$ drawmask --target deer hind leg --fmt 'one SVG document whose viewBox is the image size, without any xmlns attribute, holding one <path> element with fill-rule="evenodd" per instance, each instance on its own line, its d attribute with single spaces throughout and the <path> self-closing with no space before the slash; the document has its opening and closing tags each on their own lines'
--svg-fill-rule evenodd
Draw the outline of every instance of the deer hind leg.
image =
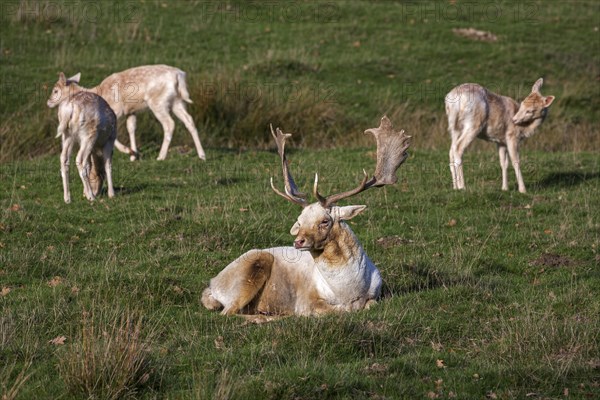
<svg viewBox="0 0 600 400">
<path fill-rule="evenodd" d="M 175 123 L 169 112 L 169 105 L 163 104 L 149 104 L 149 107 L 161 124 L 164 132 L 163 142 L 158 156 L 156 160 L 165 160 L 167 156 L 170 143 L 172 139 Z"/>
<path fill-rule="evenodd" d="M 465 189 L 465 183 L 463 169 L 463 162 L 462 158 L 465 151 L 477 136 L 482 128 L 472 126 L 472 124 L 465 123 L 462 130 L 456 140 L 453 139 L 454 158 L 454 162 L 456 177 L 456 185 L 458 189 Z"/>
<path fill-rule="evenodd" d="M 76 157 L 76 162 L 80 177 L 82 181 L 84 189 L 83 191 L 85 196 L 89 201 L 93 201 L 95 198 L 90 182 L 89 178 L 90 174 L 91 156 L 94 144 L 94 140 L 82 140 L 80 144 L 80 148 Z"/>
<path fill-rule="evenodd" d="M 269 253 L 263 251 L 249 252 L 237 261 L 239 261 L 235 273 L 235 281 L 232 290 L 236 293 L 233 300 L 229 304 L 225 304 L 221 314 L 230 315 L 238 313 L 241 309 L 248 305 L 260 293 L 271 274 L 271 270 L 274 260 L 273 256 Z"/>
<path fill-rule="evenodd" d="M 64 202 L 68 204 L 71 202 L 70 190 L 69 185 L 69 166 L 73 143 L 73 137 L 66 137 L 63 135 L 61 155 L 60 154 L 61 174 L 63 186 L 64 198 Z"/>
<path fill-rule="evenodd" d="M 455 164 L 454 159 L 454 154 L 455 150 L 454 145 L 451 145 L 451 147 L 449 153 L 449 166 L 451 173 L 452 179 L 453 189 L 458 189 L 457 184 L 457 177 Z"/>
<path fill-rule="evenodd" d="M 454 189 L 465 189 L 462 160 L 462 156 L 466 148 L 473 140 L 474 136 L 470 130 L 463 126 L 461 130 L 454 127 L 450 128 L 451 137 L 452 141 L 449 153 L 450 168 L 452 176 Z"/>
<path fill-rule="evenodd" d="M 499 158 L 502 174 L 502 190 L 507 191 L 508 189 L 508 174 L 507 176 L 508 168 L 508 163 L 509 163 L 507 151 L 507 147 L 503 145 L 498 145 Z"/>
<path fill-rule="evenodd" d="M 193 139 L 198 155 L 199 159 L 205 160 L 206 158 L 205 153 L 201 144 L 193 119 L 187 111 L 184 104 L 181 100 L 175 100 L 174 104 L 172 109 L 174 114 L 183 122 L 187 129 L 190 133 Z"/>
<path fill-rule="evenodd" d="M 113 142 L 109 140 L 104 146 L 102 150 L 102 156 L 104 164 L 104 168 L 105 172 L 108 189 L 108 197 L 113 198 L 115 194 L 114 189 L 112 175 L 112 159 L 114 146 Z"/>
<path fill-rule="evenodd" d="M 131 151 L 130 152 L 130 161 L 134 161 L 139 158 L 139 154 L 137 146 L 135 134 L 137 123 L 137 119 L 135 114 L 132 114 L 127 117 L 126 123 L 128 134 L 129 134 Z"/>
</svg>

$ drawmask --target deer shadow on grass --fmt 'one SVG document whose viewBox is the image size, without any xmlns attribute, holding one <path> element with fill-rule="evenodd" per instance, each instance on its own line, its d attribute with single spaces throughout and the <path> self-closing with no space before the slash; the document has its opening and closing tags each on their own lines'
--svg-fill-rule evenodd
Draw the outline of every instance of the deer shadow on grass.
<svg viewBox="0 0 600 400">
<path fill-rule="evenodd" d="M 588 181 L 600 179 L 600 173 L 596 172 L 591 173 L 587 172 L 582 172 L 571 171 L 567 172 L 554 172 L 549 174 L 533 185 L 538 188 L 561 187 L 571 187 L 583 184 Z"/>
<path fill-rule="evenodd" d="M 404 271 L 404 278 L 393 280 L 384 278 L 381 297 L 388 298 L 393 296 L 416 292 L 421 292 L 443 288 L 447 288 L 457 286 L 468 286 L 472 287 L 478 285 L 480 279 L 473 275 L 467 275 L 453 274 L 448 271 L 439 270 L 430 265 L 422 263 L 404 265 L 400 268 Z"/>
<path fill-rule="evenodd" d="M 130 186 L 124 186 L 114 187 L 116 197 L 118 195 L 120 196 L 129 195 L 140 192 L 146 191 L 149 185 L 144 183 L 139 183 L 141 184 L 137 184 Z M 101 194 L 103 196 L 107 196 L 107 188 L 103 186 Z"/>
</svg>

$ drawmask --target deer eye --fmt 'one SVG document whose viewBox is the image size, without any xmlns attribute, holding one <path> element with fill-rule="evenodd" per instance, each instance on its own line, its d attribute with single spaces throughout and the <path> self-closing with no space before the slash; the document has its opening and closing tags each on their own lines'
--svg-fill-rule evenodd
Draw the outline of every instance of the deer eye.
<svg viewBox="0 0 600 400">
<path fill-rule="evenodd" d="M 320 224 L 321 225 L 325 225 L 329 224 L 329 219 L 323 219 Z"/>
</svg>

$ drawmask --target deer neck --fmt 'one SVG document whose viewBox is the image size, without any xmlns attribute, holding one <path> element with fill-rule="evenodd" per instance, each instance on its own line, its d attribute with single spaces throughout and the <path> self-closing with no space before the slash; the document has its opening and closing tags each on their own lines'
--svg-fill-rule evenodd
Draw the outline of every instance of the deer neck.
<svg viewBox="0 0 600 400">
<path fill-rule="evenodd" d="M 538 118 L 525 125 L 521 125 L 517 127 L 517 130 L 519 139 L 525 139 L 530 137 L 534 135 L 536 130 L 542 123 L 544 119 L 544 117 L 540 118 Z"/>
<path fill-rule="evenodd" d="M 329 234 L 329 240 L 322 250 L 312 250 L 311 254 L 318 265 L 322 265 L 326 268 L 331 269 L 338 269 L 349 265 L 355 262 L 360 262 L 361 256 L 364 252 L 360 243 L 352 231 L 345 222 L 339 222 L 334 225 Z"/>
</svg>

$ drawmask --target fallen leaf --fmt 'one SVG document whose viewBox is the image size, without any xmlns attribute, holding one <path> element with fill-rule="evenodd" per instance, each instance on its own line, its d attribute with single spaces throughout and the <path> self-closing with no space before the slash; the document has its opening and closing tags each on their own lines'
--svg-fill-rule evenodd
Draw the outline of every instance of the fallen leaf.
<svg viewBox="0 0 600 400">
<path fill-rule="evenodd" d="M 439 368 L 445 368 L 447 367 L 444 362 L 445 361 L 441 359 L 437 359 L 436 362 L 436 366 Z"/>
<path fill-rule="evenodd" d="M 1 292 L 0 290 L 0 295 L 3 297 L 7 295 L 11 292 L 11 288 L 7 287 L 2 287 Z"/>
<path fill-rule="evenodd" d="M 184 290 L 180 287 L 176 285 L 174 285 L 173 284 L 172 289 L 175 293 L 179 295 L 183 294 Z"/>
<path fill-rule="evenodd" d="M 77 286 L 73 286 L 71 289 L 71 293 L 74 294 L 78 294 L 80 290 Z"/>
<path fill-rule="evenodd" d="M 360 41 L 356 41 L 352 43 L 352 46 L 356 48 L 357 48 L 361 47 L 361 43 Z"/>
<path fill-rule="evenodd" d="M 57 337 L 49 341 L 50 344 L 57 345 L 64 345 L 66 338 L 65 336 L 57 336 Z"/>
<path fill-rule="evenodd" d="M 492 33 L 488 31 L 483 31 L 472 28 L 455 28 L 451 30 L 458 36 L 459 36 L 474 40 L 490 42 L 496 42 L 498 39 L 498 37 Z"/>
<path fill-rule="evenodd" d="M 433 342 L 432 340 L 431 345 L 432 349 L 439 352 L 440 351 L 443 349 L 443 345 L 442 344 L 438 342 Z"/>
<path fill-rule="evenodd" d="M 456 225 L 457 224 L 457 220 L 455 219 L 451 219 L 447 224 L 447 226 L 452 227 Z"/>
<path fill-rule="evenodd" d="M 22 207 L 18 204 L 13 204 L 10 209 L 11 211 L 16 212 L 21 211 L 22 209 Z"/>
<path fill-rule="evenodd" d="M 224 348 L 224 341 L 222 336 L 218 336 L 214 341 L 215 348 L 219 350 Z"/>
<path fill-rule="evenodd" d="M 439 397 L 439 395 L 432 391 L 430 391 L 427 393 L 427 397 L 431 399 L 435 399 Z"/>
<path fill-rule="evenodd" d="M 51 280 L 47 282 L 48 286 L 53 287 L 55 287 L 61 284 L 62 282 L 62 278 L 58 276 L 56 276 L 51 279 Z"/>
<path fill-rule="evenodd" d="M 492 399 L 496 399 L 498 398 L 496 394 L 495 393 L 490 391 L 486 394 L 486 398 Z"/>
</svg>

